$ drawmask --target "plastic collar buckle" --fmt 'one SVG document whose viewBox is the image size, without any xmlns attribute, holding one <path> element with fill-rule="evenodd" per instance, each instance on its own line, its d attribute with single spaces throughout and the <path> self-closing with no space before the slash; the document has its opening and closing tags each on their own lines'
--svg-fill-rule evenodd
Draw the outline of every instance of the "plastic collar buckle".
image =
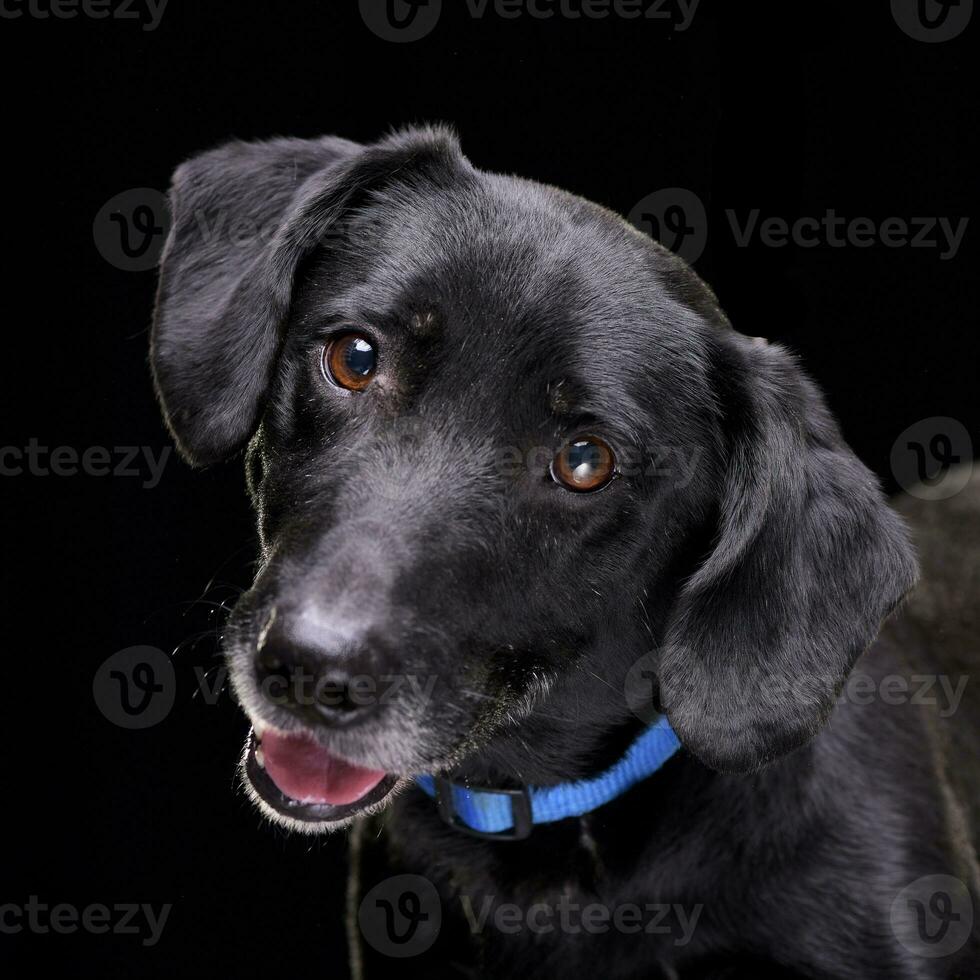
<svg viewBox="0 0 980 980">
<path fill-rule="evenodd" d="M 526 788 L 514 789 L 504 789 L 463 786 L 452 782 L 445 778 L 435 777 L 433 781 L 435 788 L 435 798 L 439 814 L 443 821 L 452 828 L 478 838 L 490 840 L 505 841 L 522 840 L 530 836 L 533 826 L 530 796 Z M 469 826 L 460 816 L 456 810 L 452 788 L 457 787 L 464 792 L 477 793 L 491 793 L 509 797 L 513 824 L 511 828 L 499 831 L 482 831 Z"/>
</svg>

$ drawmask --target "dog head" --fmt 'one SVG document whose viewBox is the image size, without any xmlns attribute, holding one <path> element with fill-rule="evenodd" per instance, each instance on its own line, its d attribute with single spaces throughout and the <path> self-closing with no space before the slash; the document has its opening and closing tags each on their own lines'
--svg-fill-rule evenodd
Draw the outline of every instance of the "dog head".
<svg viewBox="0 0 980 980">
<path fill-rule="evenodd" d="M 254 724 L 245 763 L 247 785 L 267 814 L 297 829 L 326 830 L 384 802 L 396 786 L 422 772 L 511 773 L 538 783 L 584 776 L 614 732 L 626 735 L 640 724 L 624 691 L 639 659 L 648 658 L 653 709 L 666 713 L 686 748 L 708 766 L 729 772 L 755 768 L 807 741 L 825 720 L 847 672 L 915 578 L 914 562 L 902 526 L 885 505 L 873 477 L 847 448 L 818 391 L 787 352 L 733 331 L 709 290 L 683 262 L 604 209 L 551 187 L 476 170 L 447 131 L 415 128 L 366 147 L 333 138 L 227 145 L 181 165 L 172 186 L 173 225 L 162 263 L 152 343 L 153 376 L 167 422 L 186 460 L 203 466 L 243 451 L 262 544 L 258 574 L 228 623 L 227 653 L 235 693 Z"/>
</svg>

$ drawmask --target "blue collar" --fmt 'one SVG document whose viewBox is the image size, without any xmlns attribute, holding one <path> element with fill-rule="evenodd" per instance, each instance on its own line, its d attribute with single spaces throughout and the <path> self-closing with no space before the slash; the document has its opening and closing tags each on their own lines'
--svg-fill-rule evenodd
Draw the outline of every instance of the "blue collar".
<svg viewBox="0 0 980 980">
<path fill-rule="evenodd" d="M 514 840 L 528 837 L 534 825 L 552 822 L 587 813 L 615 799 L 635 784 L 656 772 L 681 746 L 665 715 L 642 733 L 618 762 L 597 777 L 546 787 L 524 787 L 520 789 L 504 789 L 476 788 L 451 782 L 447 779 L 425 775 L 417 777 L 417 784 L 437 802 L 440 815 L 451 826 L 474 836 L 499 840 Z"/>
</svg>

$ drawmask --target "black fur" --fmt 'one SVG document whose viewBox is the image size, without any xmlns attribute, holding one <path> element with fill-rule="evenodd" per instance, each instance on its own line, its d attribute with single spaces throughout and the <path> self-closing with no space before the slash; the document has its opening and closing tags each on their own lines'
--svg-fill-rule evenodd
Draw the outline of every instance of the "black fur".
<svg viewBox="0 0 980 980">
<path fill-rule="evenodd" d="M 919 875 L 949 872 L 976 886 L 975 845 L 950 830 L 959 797 L 947 787 L 921 711 L 839 699 L 846 677 L 915 580 L 917 566 L 902 523 L 884 502 L 874 478 L 847 447 L 821 395 L 790 354 L 732 331 L 710 291 L 684 263 L 599 206 L 546 186 L 475 170 L 445 129 L 414 129 L 365 147 L 334 138 L 227 145 L 183 164 L 174 176 L 174 227 L 163 259 L 151 359 L 164 414 L 185 459 L 205 466 L 245 448 L 249 485 L 259 518 L 263 562 L 229 624 L 228 655 L 237 695 L 252 716 L 291 731 L 310 722 L 259 697 L 254 654 L 265 630 L 375 676 L 394 674 L 432 680 L 428 697 L 407 689 L 355 727 L 317 726 L 317 737 L 348 760 L 402 777 L 437 771 L 489 785 L 548 784 L 588 775 L 615 761 L 643 725 L 625 694 L 636 661 L 647 657 L 655 678 L 652 707 L 667 713 L 685 748 L 659 774 L 590 816 L 536 829 L 530 840 L 511 844 L 480 842 L 445 828 L 428 798 L 409 785 L 378 817 L 386 829 L 384 865 L 427 875 L 441 889 L 447 925 L 426 960 L 431 975 L 661 977 L 964 977 L 975 946 L 943 959 L 919 958 L 899 943 L 889 924 L 890 902 Z M 530 904 L 564 894 L 588 901 L 704 905 L 694 937 L 684 946 L 651 935 L 471 935 L 460 912 L 461 895 Z M 568 439 L 587 431 L 613 446 L 622 473 L 598 494 L 571 494 L 549 477 L 548 460 Z M 362 394 L 336 390 L 320 375 L 320 352 L 328 337 L 351 327 L 371 334 L 380 350 L 379 375 Z M 904 639 L 888 634 L 862 662 L 875 678 L 902 670 Z M 253 234 L 233 242 L 231 227 L 244 221 Z"/>
</svg>

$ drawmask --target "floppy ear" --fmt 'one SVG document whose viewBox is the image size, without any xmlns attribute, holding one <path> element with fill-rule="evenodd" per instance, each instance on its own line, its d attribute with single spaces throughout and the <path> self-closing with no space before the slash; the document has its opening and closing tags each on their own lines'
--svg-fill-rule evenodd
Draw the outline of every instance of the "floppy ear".
<svg viewBox="0 0 980 980">
<path fill-rule="evenodd" d="M 397 134 L 367 148 L 331 136 L 315 140 L 283 139 L 253 143 L 233 142 L 189 160 L 175 171 L 170 192 L 172 226 L 162 257 L 151 341 L 151 367 L 165 419 L 182 455 L 194 465 L 206 465 L 228 457 L 246 444 L 257 426 L 279 349 L 299 263 L 329 235 L 357 197 L 381 185 L 408 166 L 462 159 L 455 138 L 445 130 L 424 128 Z"/>
<path fill-rule="evenodd" d="M 850 668 L 875 637 L 881 623 L 915 582 L 916 562 L 903 524 L 887 506 L 874 477 L 847 447 L 818 390 L 785 351 L 775 346 L 759 347 L 732 331 L 718 332 L 715 369 L 728 445 L 725 476 L 718 507 L 718 532 L 711 552 L 683 588 L 669 622 L 660 665 L 661 703 L 683 743 L 705 764 L 723 771 L 751 770 L 808 741 L 825 721 Z"/>
</svg>

